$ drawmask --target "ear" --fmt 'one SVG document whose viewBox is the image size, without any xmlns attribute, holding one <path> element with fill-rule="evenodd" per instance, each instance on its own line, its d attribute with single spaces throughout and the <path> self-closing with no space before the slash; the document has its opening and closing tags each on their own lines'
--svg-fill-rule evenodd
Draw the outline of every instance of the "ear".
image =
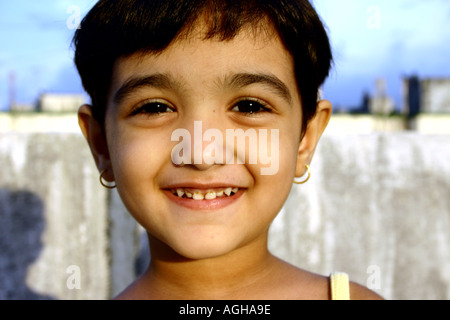
<svg viewBox="0 0 450 320">
<path fill-rule="evenodd" d="M 311 163 L 315 150 L 322 135 L 329 122 L 332 112 L 332 106 L 330 102 L 326 100 L 320 100 L 317 105 L 317 109 L 316 113 L 314 117 L 309 123 L 305 131 L 305 135 L 300 143 L 297 158 L 296 173 L 296 177 L 300 177 L 304 175 L 306 170 L 305 165 Z"/>
<path fill-rule="evenodd" d="M 106 169 L 111 169 L 111 163 L 107 143 L 103 129 L 101 124 L 97 121 L 93 115 L 92 111 L 92 107 L 89 105 L 84 105 L 79 108 L 78 113 L 78 122 L 82 132 L 88 143 L 92 154 L 94 158 L 97 167 L 100 172 Z M 104 176 L 105 180 L 110 181 L 114 181 L 112 170 L 107 170 Z"/>
</svg>

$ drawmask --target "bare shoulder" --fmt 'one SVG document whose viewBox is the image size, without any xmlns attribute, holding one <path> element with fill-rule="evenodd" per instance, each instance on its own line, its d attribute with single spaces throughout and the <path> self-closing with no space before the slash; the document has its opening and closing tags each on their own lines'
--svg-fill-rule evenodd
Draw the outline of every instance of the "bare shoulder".
<svg viewBox="0 0 450 320">
<path fill-rule="evenodd" d="M 272 287 L 270 291 L 272 297 L 280 298 L 284 300 L 329 300 L 329 282 L 327 277 L 301 269 L 282 260 L 278 260 L 279 264 L 277 269 L 275 281 L 271 283 Z"/>
<path fill-rule="evenodd" d="M 296 299 L 305 300 L 303 299 L 312 300 L 331 300 L 331 288 L 330 277 L 313 273 L 288 264 L 284 263 L 282 272 L 281 274 L 285 277 L 277 279 L 278 288 L 283 288 L 284 292 L 289 292 L 291 297 L 296 297 Z M 373 291 L 357 283 L 350 281 L 349 287 L 351 300 L 383 300 L 382 297 Z"/>
<path fill-rule="evenodd" d="M 350 282 L 350 294 L 351 300 L 384 300 L 382 297 L 373 291 L 359 284 L 352 282 Z"/>
</svg>

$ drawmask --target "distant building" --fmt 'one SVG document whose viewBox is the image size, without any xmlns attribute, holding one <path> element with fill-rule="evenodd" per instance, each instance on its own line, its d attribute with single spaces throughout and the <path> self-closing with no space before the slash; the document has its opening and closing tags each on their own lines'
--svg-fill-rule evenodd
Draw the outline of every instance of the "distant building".
<svg viewBox="0 0 450 320">
<path fill-rule="evenodd" d="M 450 78 L 434 78 L 420 79 L 416 76 L 403 78 L 405 113 L 413 117 L 420 113 L 436 114 L 441 113 L 450 113 Z"/>
<path fill-rule="evenodd" d="M 63 94 L 47 93 L 43 93 L 39 98 L 37 106 L 37 111 L 44 112 L 76 112 L 81 105 L 85 103 L 85 97 L 81 94 Z"/>
<path fill-rule="evenodd" d="M 370 111 L 370 104 L 371 98 L 369 93 L 368 92 L 364 92 L 362 100 L 362 104 L 360 109 L 361 113 L 363 113 L 368 114 Z"/>
<path fill-rule="evenodd" d="M 24 104 L 18 103 L 12 103 L 10 106 L 10 110 L 13 112 L 31 112 L 36 110 L 35 106 L 36 105 L 23 103 Z"/>
<path fill-rule="evenodd" d="M 370 113 L 375 114 L 381 114 L 386 115 L 392 113 L 395 108 L 394 100 L 387 95 L 386 85 L 386 81 L 383 79 L 378 79 L 376 83 L 376 92 L 374 96 L 369 98 L 368 102 L 368 106 Z"/>
<path fill-rule="evenodd" d="M 426 113 L 450 113 L 450 78 L 446 79 L 423 79 L 421 82 L 422 97 L 421 101 L 422 105 L 422 111 Z"/>
<path fill-rule="evenodd" d="M 412 76 L 403 80 L 404 104 L 404 113 L 411 117 L 411 118 L 417 116 L 421 111 L 421 90 L 420 79 L 416 76 Z"/>
<path fill-rule="evenodd" d="M 370 99 L 369 103 L 369 107 L 370 113 L 375 114 L 380 114 L 387 115 L 391 113 L 395 110 L 395 105 L 393 100 L 389 97 L 374 97 Z"/>
</svg>

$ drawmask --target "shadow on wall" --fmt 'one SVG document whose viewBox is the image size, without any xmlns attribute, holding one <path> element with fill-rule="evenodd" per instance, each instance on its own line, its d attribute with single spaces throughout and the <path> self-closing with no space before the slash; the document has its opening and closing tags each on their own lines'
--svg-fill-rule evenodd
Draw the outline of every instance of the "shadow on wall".
<svg viewBox="0 0 450 320">
<path fill-rule="evenodd" d="M 45 228 L 44 211 L 43 203 L 39 196 L 29 191 L 12 191 L 2 188 L 0 190 L 0 300 L 52 300 L 55 298 L 37 293 L 28 287 L 26 277 L 29 266 L 38 258 L 43 248 L 41 237 Z"/>
</svg>

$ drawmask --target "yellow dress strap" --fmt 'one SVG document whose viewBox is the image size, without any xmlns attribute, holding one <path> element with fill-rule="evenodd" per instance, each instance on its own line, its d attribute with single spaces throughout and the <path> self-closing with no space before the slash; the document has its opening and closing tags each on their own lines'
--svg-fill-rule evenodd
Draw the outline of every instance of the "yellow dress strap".
<svg viewBox="0 0 450 320">
<path fill-rule="evenodd" d="M 349 279 L 348 275 L 345 273 L 335 272 L 330 275 L 331 298 L 333 300 L 350 300 Z"/>
</svg>

